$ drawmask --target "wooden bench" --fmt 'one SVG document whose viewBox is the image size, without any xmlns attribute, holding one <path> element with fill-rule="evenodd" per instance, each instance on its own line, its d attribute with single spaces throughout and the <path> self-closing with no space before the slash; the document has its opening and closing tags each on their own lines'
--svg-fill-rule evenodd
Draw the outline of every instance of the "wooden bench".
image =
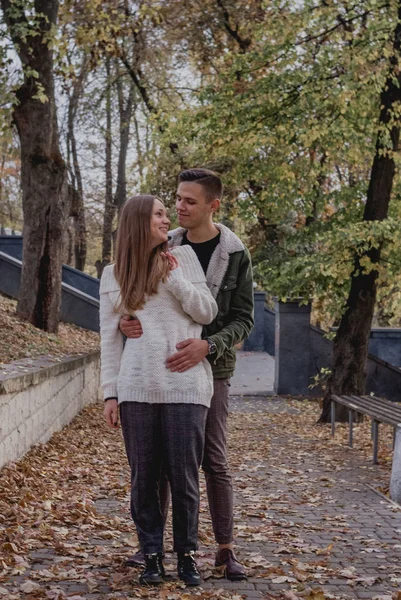
<svg viewBox="0 0 401 600">
<path fill-rule="evenodd" d="M 385 423 L 393 426 L 393 459 L 390 483 L 390 499 L 401 505 L 401 406 L 397 403 L 373 396 L 343 396 L 331 395 L 331 426 L 332 436 L 335 432 L 335 418 L 336 404 L 340 404 L 348 408 L 349 412 L 349 444 L 351 448 L 353 444 L 353 425 L 355 413 L 369 416 L 372 420 L 373 456 L 373 463 L 378 464 L 378 449 L 379 423 Z"/>
<path fill-rule="evenodd" d="M 331 431 L 333 436 L 335 431 L 335 425 L 336 403 L 340 404 L 349 408 L 349 444 L 351 448 L 353 444 L 353 425 L 355 413 L 362 414 L 369 416 L 372 420 L 373 456 L 373 463 L 378 464 L 378 449 L 379 423 L 385 423 L 393 426 L 394 430 L 393 447 L 394 447 L 397 429 L 401 424 L 401 406 L 393 402 L 373 396 L 343 396 L 331 395 Z"/>
</svg>

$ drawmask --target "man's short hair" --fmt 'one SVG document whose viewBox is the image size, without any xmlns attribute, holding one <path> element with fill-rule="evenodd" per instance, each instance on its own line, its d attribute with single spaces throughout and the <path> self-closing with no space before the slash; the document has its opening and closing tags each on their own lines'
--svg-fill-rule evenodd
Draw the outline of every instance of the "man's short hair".
<svg viewBox="0 0 401 600">
<path fill-rule="evenodd" d="M 194 168 L 192 169 L 188 169 L 181 172 L 178 177 L 179 183 L 186 182 L 195 182 L 203 187 L 208 201 L 211 202 L 215 199 L 221 200 L 223 193 L 223 184 L 218 174 L 210 170 L 202 168 Z"/>
</svg>

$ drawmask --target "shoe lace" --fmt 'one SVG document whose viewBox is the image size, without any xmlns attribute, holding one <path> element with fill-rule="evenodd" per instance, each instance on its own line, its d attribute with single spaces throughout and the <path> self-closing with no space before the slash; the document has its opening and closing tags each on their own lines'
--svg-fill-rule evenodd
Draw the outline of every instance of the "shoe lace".
<svg viewBox="0 0 401 600">
<path fill-rule="evenodd" d="M 160 557 L 157 553 L 154 553 L 150 554 L 145 554 L 145 560 L 147 564 L 147 565 L 151 565 L 153 567 L 159 567 L 161 563 L 161 561 Z"/>
<path fill-rule="evenodd" d="M 183 563 L 183 567 L 187 570 L 193 572 L 198 573 L 196 562 L 192 553 L 185 553 L 182 558 Z"/>
</svg>

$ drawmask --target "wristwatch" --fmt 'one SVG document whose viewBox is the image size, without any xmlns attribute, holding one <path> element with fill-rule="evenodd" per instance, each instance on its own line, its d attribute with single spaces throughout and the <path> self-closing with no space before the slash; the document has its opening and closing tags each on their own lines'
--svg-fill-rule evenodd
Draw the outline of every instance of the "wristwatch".
<svg viewBox="0 0 401 600">
<path fill-rule="evenodd" d="M 206 338 L 206 340 L 209 346 L 208 355 L 212 355 L 217 352 L 217 348 L 216 344 L 211 340 L 212 339 Z"/>
</svg>

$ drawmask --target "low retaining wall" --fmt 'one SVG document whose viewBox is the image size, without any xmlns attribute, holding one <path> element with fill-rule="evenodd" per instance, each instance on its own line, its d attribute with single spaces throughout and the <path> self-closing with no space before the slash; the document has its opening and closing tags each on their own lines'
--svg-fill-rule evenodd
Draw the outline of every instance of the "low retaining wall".
<svg viewBox="0 0 401 600">
<path fill-rule="evenodd" d="M 48 441 L 54 432 L 59 431 L 73 419 L 85 405 L 97 401 L 99 387 L 100 359 L 99 352 L 89 354 L 59 358 L 23 359 L 0 368 L 0 468 L 7 463 L 18 460 L 34 445 Z"/>
</svg>

